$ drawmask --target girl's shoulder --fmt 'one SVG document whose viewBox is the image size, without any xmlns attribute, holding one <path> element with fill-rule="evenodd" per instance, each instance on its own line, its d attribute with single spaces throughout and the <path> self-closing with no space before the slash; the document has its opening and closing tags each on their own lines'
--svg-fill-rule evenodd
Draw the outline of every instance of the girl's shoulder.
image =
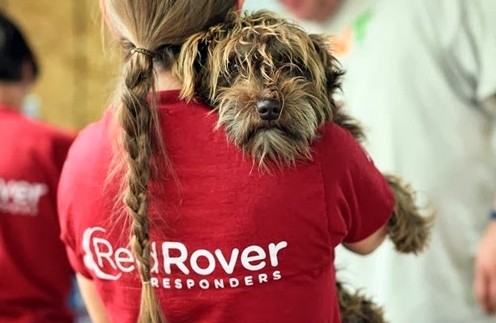
<svg viewBox="0 0 496 323">
<path fill-rule="evenodd" d="M 112 142 L 112 138 L 116 138 L 117 131 L 114 131 L 113 113 L 112 109 L 108 109 L 99 121 L 90 124 L 80 131 L 69 152 L 68 160 L 82 158 L 89 161 L 95 156 L 97 156 L 104 150 L 111 150 Z M 115 136 L 112 135 L 114 132 Z"/>
<path fill-rule="evenodd" d="M 335 123 L 329 122 L 324 124 L 319 131 L 319 138 L 314 145 L 314 151 L 325 161 L 332 161 L 335 163 L 339 161 L 343 163 L 350 163 L 358 155 L 362 155 L 365 151 L 359 142 L 355 139 L 350 131 L 341 127 Z"/>
<path fill-rule="evenodd" d="M 61 181 L 66 181 L 74 183 L 79 182 L 94 181 L 97 179 L 105 178 L 108 168 L 112 159 L 112 153 L 113 137 L 116 138 L 118 136 L 112 136 L 113 130 L 113 114 L 111 110 L 107 110 L 100 120 L 87 126 L 80 132 L 69 150 L 64 166 L 62 177 Z"/>
</svg>

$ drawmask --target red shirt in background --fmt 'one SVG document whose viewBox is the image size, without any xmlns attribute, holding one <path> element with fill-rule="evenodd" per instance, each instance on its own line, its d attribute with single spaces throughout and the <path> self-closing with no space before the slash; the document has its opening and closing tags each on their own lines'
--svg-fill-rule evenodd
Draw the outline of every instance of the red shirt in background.
<svg viewBox="0 0 496 323">
<path fill-rule="evenodd" d="M 17 112 L 6 107 L 0 106 L 0 322 L 17 323 L 62 322 L 72 322 L 72 315 L 68 308 L 68 300 L 71 288 L 72 270 L 68 262 L 64 247 L 59 237 L 60 233 L 56 205 L 56 193 L 61 170 L 68 150 L 73 138 L 38 122 L 27 119 Z"/>
<path fill-rule="evenodd" d="M 227 141 L 224 131 L 213 131 L 217 117 L 206 106 L 178 101 L 178 91 L 160 92 L 159 112 L 164 139 L 177 179 L 161 175 L 150 184 L 151 197 L 152 283 L 169 322 L 340 322 L 335 286 L 334 249 L 341 242 L 357 242 L 367 237 L 386 223 L 392 213 L 393 199 L 386 182 L 359 145 L 348 132 L 330 123 L 322 129 L 322 138 L 314 144 L 314 161 L 265 174 L 258 171 L 253 162 Z M 112 215 L 118 182 L 105 183 L 112 153 L 111 116 L 110 112 L 98 123 L 90 126 L 80 134 L 69 154 L 63 173 L 59 190 L 59 208 L 62 231 L 72 265 L 77 272 L 93 280 L 112 322 L 136 322 L 138 311 L 141 285 L 133 257 L 128 247 L 130 222 Z"/>
</svg>

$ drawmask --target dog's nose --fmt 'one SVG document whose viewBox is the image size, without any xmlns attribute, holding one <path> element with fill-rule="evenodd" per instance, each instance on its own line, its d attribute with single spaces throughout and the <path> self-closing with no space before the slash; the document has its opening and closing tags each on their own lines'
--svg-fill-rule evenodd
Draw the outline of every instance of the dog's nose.
<svg viewBox="0 0 496 323">
<path fill-rule="evenodd" d="M 272 121 L 278 119 L 280 115 L 281 111 L 280 105 L 278 101 L 274 100 L 261 100 L 257 102 L 257 111 L 261 119 L 267 121 Z"/>
</svg>

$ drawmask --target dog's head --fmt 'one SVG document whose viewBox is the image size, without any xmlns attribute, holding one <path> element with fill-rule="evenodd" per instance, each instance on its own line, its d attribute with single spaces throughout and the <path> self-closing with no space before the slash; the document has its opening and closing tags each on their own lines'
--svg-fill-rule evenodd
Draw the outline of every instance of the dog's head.
<svg viewBox="0 0 496 323">
<path fill-rule="evenodd" d="M 188 99 L 199 98 L 215 108 L 219 115 L 218 126 L 224 127 L 230 139 L 264 166 L 268 158 L 278 163 L 290 164 L 300 159 L 310 158 L 310 144 L 316 138 L 318 129 L 323 123 L 332 119 L 332 113 L 335 107 L 333 96 L 340 83 L 341 72 L 337 62 L 328 50 L 328 45 L 324 37 L 307 34 L 299 27 L 268 12 L 260 12 L 247 16 L 234 16 L 225 24 L 212 27 L 207 31 L 193 36 L 183 45 L 177 67 L 177 72 L 184 82 L 182 97 Z"/>
</svg>

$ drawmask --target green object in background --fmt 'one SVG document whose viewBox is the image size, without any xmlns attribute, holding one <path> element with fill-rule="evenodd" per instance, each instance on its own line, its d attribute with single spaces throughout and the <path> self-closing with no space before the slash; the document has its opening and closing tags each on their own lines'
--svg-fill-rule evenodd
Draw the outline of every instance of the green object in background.
<svg viewBox="0 0 496 323">
<path fill-rule="evenodd" d="M 364 41 L 367 27 L 373 16 L 373 12 L 369 9 L 360 15 L 358 17 L 353 24 L 353 28 L 355 36 L 356 41 L 357 43 L 361 43 Z"/>
</svg>

